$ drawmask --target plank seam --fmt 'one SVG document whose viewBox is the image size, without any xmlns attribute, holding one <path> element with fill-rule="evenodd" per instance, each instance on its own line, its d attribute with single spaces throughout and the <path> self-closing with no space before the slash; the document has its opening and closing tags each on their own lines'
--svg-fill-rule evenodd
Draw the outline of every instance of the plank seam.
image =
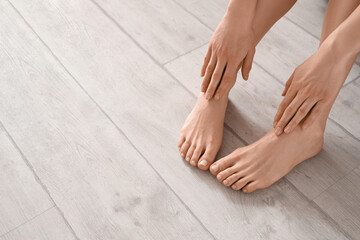
<svg viewBox="0 0 360 240">
<path fill-rule="evenodd" d="M 179 196 L 170 186 L 147 159 L 138 149 L 129 138 L 115 123 L 109 116 L 91 96 L 70 72 L 64 65 L 57 56 L 53 53 L 51 49 L 42 39 L 16 8 L 12 4 L 9 0 L 8 0 L 10 4 L 21 17 L 26 24 L 48 50 L 55 59 L 64 69 L 74 81 L 80 88 L 98 108 L 105 116 L 115 127 L 127 140 L 130 144 L 141 156 L 147 163 L 170 190 L 179 200 L 183 205 L 188 212 L 195 218 L 204 229 L 206 231 L 215 239 L 214 235 L 211 233 L 199 219 L 190 209 Z M 121 26 L 117 24 L 117 22 L 100 7 L 97 3 L 92 0 L 89 0 L 107 17 L 126 35 L 147 55 L 161 68 L 163 69 L 161 64 L 157 61 L 136 42 Z M 71 226 L 65 217 L 63 212 L 61 210 L 55 203 L 55 202 L 51 197 L 49 192 L 44 184 L 41 185 L 44 187 L 47 192 L 49 196 L 54 203 L 64 219 L 66 223 L 70 228 L 77 239 L 79 239 Z M 29 167 L 33 170 L 34 175 L 40 180 L 32 168 L 31 164 L 28 162 Z M 19 151 L 21 150 L 17 147 Z"/>
<path fill-rule="evenodd" d="M 4 237 L 6 235 L 16 230 L 26 224 L 34 220 L 38 217 L 50 210 L 56 207 L 54 204 L 53 206 L 52 206 L 45 210 L 37 214 L 24 222 L 13 228 L 1 235 L 0 234 L 0 238 Z"/>
<path fill-rule="evenodd" d="M 166 66 L 165 65 L 174 61 L 194 51 L 195 51 L 200 48 L 208 44 L 209 43 L 208 41 L 204 43 L 199 46 L 196 47 L 186 52 L 179 55 L 174 58 L 167 61 L 163 63 L 162 62 L 162 66 Z"/>
</svg>

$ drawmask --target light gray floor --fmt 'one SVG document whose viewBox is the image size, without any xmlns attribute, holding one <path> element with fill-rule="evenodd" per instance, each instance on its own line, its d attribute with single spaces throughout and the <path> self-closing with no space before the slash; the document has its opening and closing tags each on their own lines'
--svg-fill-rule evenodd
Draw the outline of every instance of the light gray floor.
<svg viewBox="0 0 360 240">
<path fill-rule="evenodd" d="M 324 148 L 320 154 L 296 167 L 291 173 L 269 188 L 247 195 L 224 187 L 210 174 L 189 166 L 179 157 L 176 144 L 182 123 L 193 107 L 201 82 L 199 72 L 209 39 L 226 8 L 227 0 L 138 0 L 134 1 L 118 0 L 5 0 L 0 3 L 0 239 L 48 239 L 53 240 L 81 239 L 85 240 L 134 239 L 360 239 L 360 66 L 354 66 L 338 98 L 328 121 Z M 281 93 L 285 82 L 295 68 L 314 52 L 318 46 L 322 20 L 327 1 L 301 0 L 282 20 L 277 23 L 258 46 L 254 65 L 248 82 L 238 81 L 231 93 L 231 101 L 227 113 L 223 145 L 219 157 L 260 138 L 272 127 L 272 119 L 281 100 Z"/>
</svg>

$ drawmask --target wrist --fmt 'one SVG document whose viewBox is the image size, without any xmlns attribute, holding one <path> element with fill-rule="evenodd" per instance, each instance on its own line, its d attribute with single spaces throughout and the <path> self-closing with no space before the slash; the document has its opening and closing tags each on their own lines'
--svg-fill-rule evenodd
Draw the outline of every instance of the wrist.
<svg viewBox="0 0 360 240">
<path fill-rule="evenodd" d="M 334 63 L 339 64 L 343 63 L 347 65 L 351 64 L 352 65 L 356 58 L 359 53 L 359 52 L 354 50 L 352 45 L 346 42 L 346 39 L 341 31 L 341 29 L 337 29 L 332 32 L 320 46 L 318 51 L 325 53 L 325 54 L 333 59 Z"/>
</svg>

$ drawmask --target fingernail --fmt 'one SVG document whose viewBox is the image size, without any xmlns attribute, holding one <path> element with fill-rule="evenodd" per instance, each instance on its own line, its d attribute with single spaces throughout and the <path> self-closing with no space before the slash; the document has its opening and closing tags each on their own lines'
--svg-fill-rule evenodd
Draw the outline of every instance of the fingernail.
<svg viewBox="0 0 360 240">
<path fill-rule="evenodd" d="M 220 97 L 218 93 L 217 95 L 216 93 L 215 100 L 219 100 Z"/>
<path fill-rule="evenodd" d="M 203 166 L 207 166 L 208 164 L 209 163 L 205 160 L 201 160 L 199 164 L 199 165 Z"/>
<path fill-rule="evenodd" d="M 278 122 L 276 120 L 273 125 L 274 129 L 275 128 Z"/>
<path fill-rule="evenodd" d="M 276 135 L 280 135 L 282 132 L 281 128 L 279 126 L 278 129 L 277 127 L 275 131 Z"/>
<path fill-rule="evenodd" d="M 284 131 L 287 135 L 290 131 L 290 128 L 288 127 L 286 127 Z"/>
<path fill-rule="evenodd" d="M 219 169 L 217 165 L 213 165 L 212 167 L 211 165 L 211 169 L 216 172 L 219 170 L 217 169 Z"/>
</svg>

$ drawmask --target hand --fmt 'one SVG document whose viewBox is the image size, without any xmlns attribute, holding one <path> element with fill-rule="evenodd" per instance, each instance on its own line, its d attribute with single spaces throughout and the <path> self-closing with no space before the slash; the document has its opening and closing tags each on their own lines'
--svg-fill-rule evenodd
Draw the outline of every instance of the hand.
<svg viewBox="0 0 360 240">
<path fill-rule="evenodd" d="M 209 100 L 215 95 L 216 100 L 220 99 L 223 95 L 231 89 L 235 83 L 238 71 L 242 66 L 242 76 L 247 81 L 255 52 L 254 41 L 254 34 L 252 28 L 241 26 L 236 18 L 226 14 L 216 30 L 209 44 L 208 50 L 204 60 L 201 72 L 201 76 L 204 77 L 201 88 L 201 91 L 205 93 L 205 98 Z"/>
<path fill-rule="evenodd" d="M 297 67 L 287 82 L 284 90 L 281 96 L 285 96 L 280 105 L 274 119 L 274 126 L 276 135 L 281 135 L 283 131 L 288 134 L 294 130 L 296 126 L 303 121 L 302 128 L 304 129 L 314 122 L 315 119 L 334 101 L 344 82 L 348 73 L 345 69 L 347 69 L 344 60 L 336 59 L 331 52 L 332 50 L 329 46 L 319 47 L 319 50 L 302 64 Z"/>
</svg>

